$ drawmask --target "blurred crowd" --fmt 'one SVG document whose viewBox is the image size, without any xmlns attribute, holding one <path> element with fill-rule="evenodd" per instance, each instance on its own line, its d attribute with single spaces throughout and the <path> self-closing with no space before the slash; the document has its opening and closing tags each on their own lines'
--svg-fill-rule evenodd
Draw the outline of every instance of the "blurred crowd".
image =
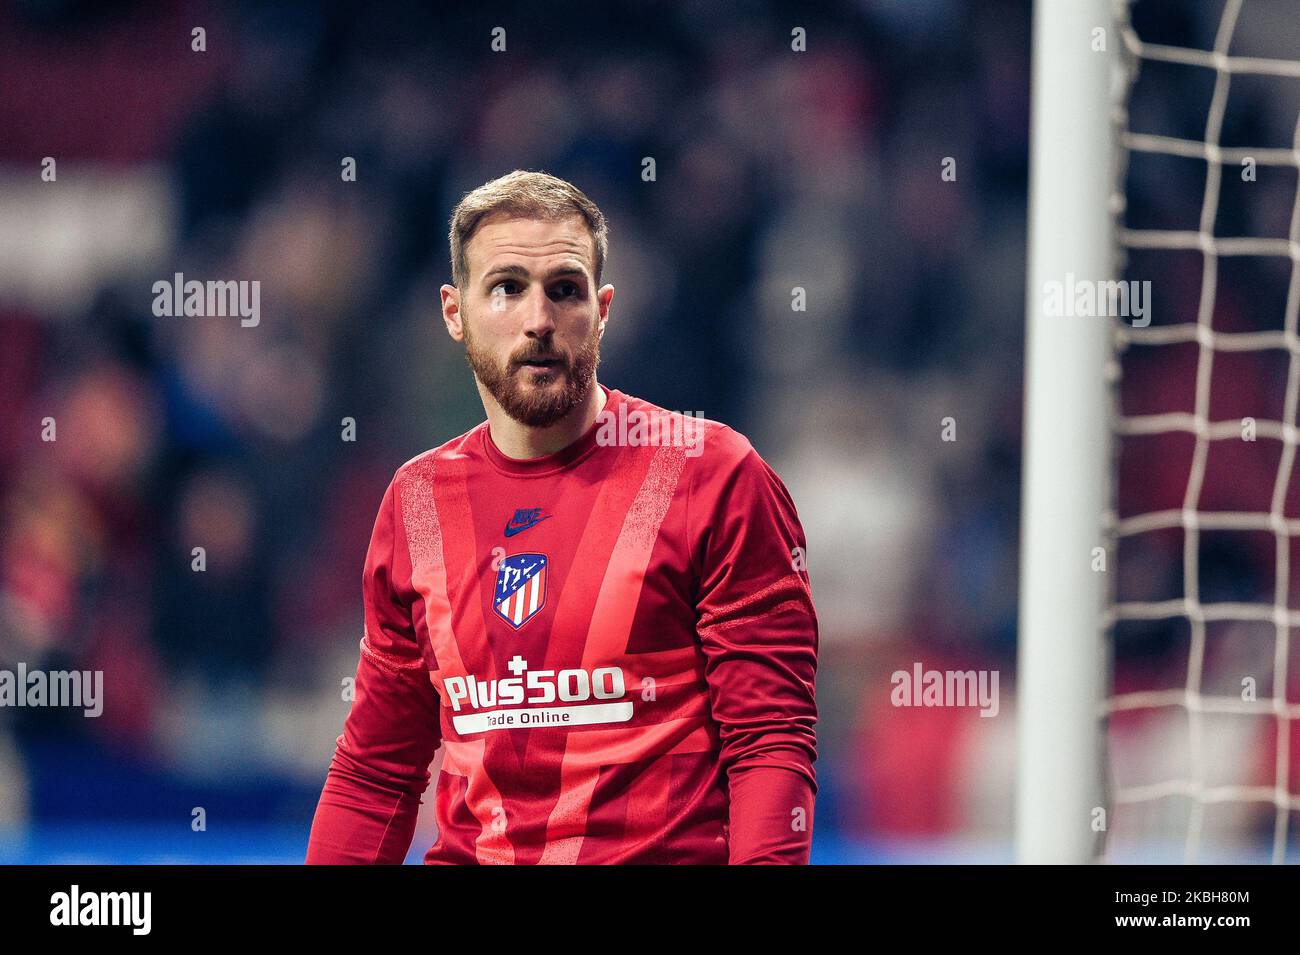
<svg viewBox="0 0 1300 955">
<path fill-rule="evenodd" d="M 1014 674 L 1029 80 L 1029 0 L 866 0 L 820 3 L 625 3 L 501 4 L 435 12 L 420 4 L 11 3 L 0 5 L 0 329 L 0 664 L 104 670 L 106 709 L 98 720 L 54 710 L 0 711 L 0 827 L 121 819 L 189 827 L 191 807 L 256 824 L 306 826 L 347 707 L 339 688 L 354 669 L 361 625 L 360 569 L 379 498 L 397 465 L 477 424 L 484 416 L 460 347 L 446 338 L 437 313 L 437 286 L 449 280 L 446 220 L 463 192 L 518 167 L 567 177 L 600 204 L 611 225 L 606 279 L 617 287 L 599 379 L 663 406 L 722 420 L 745 432 L 791 488 L 809 539 L 808 563 L 821 622 L 818 858 L 849 858 L 860 843 L 958 837 L 1009 853 L 1014 761 Z M 898 709 L 890 704 L 890 674 L 920 661 L 928 669 L 999 669 L 1003 700 L 995 720 L 968 708 Z M 261 281 L 261 319 L 155 317 L 151 286 L 174 275 Z M 791 50 L 793 28 L 806 29 L 807 52 Z M 791 311 L 794 287 L 806 289 L 807 311 Z M 504 27 L 505 52 L 491 50 L 494 27 Z M 42 181 L 44 158 L 56 160 L 55 181 Z"/>
</svg>

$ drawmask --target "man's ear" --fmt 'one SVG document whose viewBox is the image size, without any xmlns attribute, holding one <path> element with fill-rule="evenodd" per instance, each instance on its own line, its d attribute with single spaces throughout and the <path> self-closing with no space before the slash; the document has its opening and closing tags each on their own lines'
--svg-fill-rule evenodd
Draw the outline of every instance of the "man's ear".
<svg viewBox="0 0 1300 955">
<path fill-rule="evenodd" d="M 443 284 L 440 289 L 441 311 L 445 326 L 450 337 L 457 342 L 463 341 L 464 337 L 463 318 L 460 308 L 460 294 L 456 286 Z"/>
<path fill-rule="evenodd" d="M 598 331 L 603 336 L 606 324 L 610 316 L 610 309 L 614 293 L 614 288 L 612 284 L 607 284 L 598 291 L 597 299 L 598 301 Z"/>
</svg>

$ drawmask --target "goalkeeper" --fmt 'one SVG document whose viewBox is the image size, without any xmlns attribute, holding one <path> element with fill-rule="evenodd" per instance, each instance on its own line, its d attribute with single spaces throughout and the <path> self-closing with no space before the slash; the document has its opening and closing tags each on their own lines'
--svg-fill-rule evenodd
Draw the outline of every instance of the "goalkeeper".
<svg viewBox="0 0 1300 955">
<path fill-rule="evenodd" d="M 596 382 L 596 366 L 615 288 L 599 284 L 607 250 L 607 227 L 599 208 L 570 183 L 542 173 L 516 171 L 466 194 L 452 215 L 450 237 L 453 284 L 441 287 L 441 314 L 451 338 L 463 343 L 488 420 L 397 469 L 380 506 L 363 572 L 364 625 L 354 699 L 325 781 L 309 839 L 308 863 L 400 863 L 408 853 L 435 752 L 443 753 L 434 795 L 439 836 L 423 857 L 427 863 L 807 863 L 815 797 L 817 624 L 802 556 L 807 543 L 785 486 L 741 434 L 720 423 L 676 414 Z"/>
</svg>

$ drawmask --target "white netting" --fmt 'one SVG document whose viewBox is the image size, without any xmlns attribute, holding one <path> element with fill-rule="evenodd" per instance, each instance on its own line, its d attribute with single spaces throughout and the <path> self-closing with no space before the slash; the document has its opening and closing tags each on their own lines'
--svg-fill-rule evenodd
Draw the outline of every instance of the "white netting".
<svg viewBox="0 0 1300 955">
<path fill-rule="evenodd" d="M 1300 537 L 1300 519 L 1285 516 L 1297 444 L 1296 411 L 1300 388 L 1300 340 L 1296 330 L 1300 305 L 1300 187 L 1293 190 L 1288 237 L 1216 236 L 1225 175 L 1239 179 L 1243 162 L 1300 170 L 1300 122 L 1296 123 L 1290 148 L 1254 148 L 1220 145 L 1234 78 L 1244 76 L 1300 79 L 1300 61 L 1231 55 L 1243 7 L 1243 0 L 1225 0 L 1211 51 L 1145 42 L 1131 22 L 1127 3 L 1115 4 L 1129 77 L 1124 104 L 1142 70 L 1155 62 L 1213 73 L 1213 86 L 1201 140 L 1132 130 L 1127 104 L 1117 110 L 1122 158 L 1115 204 L 1118 246 L 1126 260 L 1138 250 L 1185 251 L 1201 255 L 1200 291 L 1194 320 L 1156 304 L 1156 319 L 1147 328 L 1116 322 L 1116 381 L 1111 410 L 1117 451 L 1126 440 L 1179 433 L 1191 437 L 1191 460 L 1181 505 L 1124 515 L 1119 503 L 1126 490 L 1121 486 L 1107 524 L 1117 573 L 1123 569 L 1126 542 L 1151 533 L 1181 532 L 1182 597 L 1112 601 L 1104 622 L 1110 652 L 1118 660 L 1125 650 L 1117 629 L 1133 621 L 1164 621 L 1188 632 L 1183 685 L 1113 689 L 1104 705 L 1111 749 L 1110 812 L 1117 821 L 1162 803 L 1164 810 L 1145 814 L 1186 828 L 1181 854 L 1189 862 L 1202 861 L 1208 813 L 1220 806 L 1236 806 L 1233 823 L 1254 832 L 1258 843 L 1267 843 L 1267 815 L 1272 815 L 1271 861 L 1285 862 L 1291 812 L 1300 810 L 1300 797 L 1292 787 L 1291 720 L 1300 718 L 1300 703 L 1288 701 L 1291 627 L 1300 627 L 1300 610 L 1292 609 L 1291 539 Z M 1211 421 L 1216 356 L 1273 350 L 1285 353 L 1286 377 L 1281 418 L 1255 420 L 1255 440 L 1280 443 L 1268 510 L 1204 509 L 1208 459 L 1216 442 L 1243 442 L 1242 418 Z M 1205 178 L 1197 229 L 1130 228 L 1126 180 L 1130 164 L 1145 155 L 1203 161 Z M 1222 295 L 1220 265 L 1228 257 L 1279 257 L 1291 263 L 1281 328 L 1228 331 L 1215 328 L 1216 298 Z M 1202 601 L 1203 536 L 1216 530 L 1272 534 L 1275 581 L 1268 601 L 1265 585 L 1247 600 Z M 1119 379 L 1134 351 L 1182 345 L 1196 348 L 1193 410 L 1150 414 L 1125 414 Z M 1272 626 L 1271 694 L 1237 693 L 1232 679 L 1206 686 L 1208 632 L 1221 622 L 1227 627 Z M 1223 763 L 1252 765 L 1238 749 L 1272 744 L 1272 772 L 1217 779 Z M 1261 717 L 1267 733 L 1238 729 L 1225 738 L 1207 722 L 1222 714 Z M 1126 724 L 1166 727 L 1144 757 L 1116 727 Z M 1119 770 L 1114 753 L 1123 750 L 1133 766 L 1145 759 L 1148 772 Z M 1176 748 L 1186 743 L 1186 759 L 1162 759 L 1159 747 Z M 1175 743 L 1169 728 L 1175 715 L 1186 739 Z M 1160 779 L 1161 767 L 1174 774 Z M 1251 296 L 1249 287 L 1234 294 Z"/>
</svg>

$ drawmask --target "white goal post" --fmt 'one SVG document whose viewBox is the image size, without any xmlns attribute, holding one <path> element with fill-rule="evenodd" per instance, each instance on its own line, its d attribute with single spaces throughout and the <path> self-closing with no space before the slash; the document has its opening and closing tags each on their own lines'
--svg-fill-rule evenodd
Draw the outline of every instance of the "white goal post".
<svg viewBox="0 0 1300 955">
<path fill-rule="evenodd" d="M 1255 55 L 1294 21 L 1249 0 L 1189 7 L 1201 20 L 1193 34 L 1175 33 L 1176 46 L 1138 35 L 1128 0 L 1035 0 L 1032 75 L 1015 840 L 1018 860 L 1029 864 L 1101 862 L 1111 854 L 1107 837 L 1120 810 L 1136 819 L 1144 810 L 1185 812 L 1182 858 L 1200 862 L 1208 847 L 1285 863 L 1300 799 L 1294 791 L 1292 722 L 1300 719 L 1300 701 L 1290 699 L 1292 628 L 1300 627 L 1294 567 L 1300 520 L 1287 515 L 1300 434 L 1300 43 L 1280 46 L 1289 59 Z M 1194 307 L 1166 294 L 1152 325 L 1149 290 L 1143 320 L 1130 324 L 1101 309 L 1084 316 L 1049 308 L 1049 284 L 1117 282 L 1125 261 L 1138 253 L 1185 252 L 1200 257 Z M 1176 625 L 1187 631 L 1185 667 L 1151 686 L 1120 686 L 1111 678 L 1121 623 Z M 1135 367 L 1129 352 L 1143 350 L 1150 366 L 1170 364 L 1169 351 L 1185 343 L 1196 349 L 1187 410 L 1125 408 L 1120 385 Z M 1117 546 L 1165 531 L 1180 534 L 1180 593 L 1119 593 Z M 1130 479 L 1119 480 L 1119 451 L 1156 436 L 1188 435 L 1184 461 L 1163 461 L 1182 493 L 1180 506 L 1167 497 L 1130 496 Z M 1163 217 L 1150 224 L 1129 202 L 1130 163 L 1168 157 L 1202 165 L 1205 187 L 1159 197 Z M 1275 405 L 1253 394 L 1234 419 L 1215 365 L 1269 353 L 1286 359 L 1286 370 L 1237 372 L 1284 392 Z M 1129 113 L 1145 68 L 1181 70 L 1165 93 L 1198 109 L 1175 130 L 1151 130 L 1160 110 Z M 1223 532 L 1270 535 L 1271 559 L 1254 559 L 1230 570 L 1232 588 L 1201 574 Z M 1133 760 L 1107 761 L 1116 726 L 1164 728 Z M 1216 302 L 1262 301 L 1269 281 L 1285 288 L 1285 304 L 1216 325 Z M 1266 657 L 1227 654 L 1235 627 L 1271 628 Z M 1254 194 L 1229 192 L 1236 179 L 1254 184 L 1256 166 L 1295 171 L 1280 190 Z M 1259 450 L 1217 485 L 1208 466 L 1214 447 Z M 1285 194 L 1290 213 L 1285 235 L 1267 234 L 1274 217 L 1245 212 Z M 1224 496 L 1242 474 L 1267 482 L 1270 493 L 1253 497 Z M 1271 262 L 1270 268 L 1234 280 L 1225 263 Z M 1138 832 L 1142 858 L 1161 848 L 1155 833 Z M 1241 103 L 1236 129 L 1225 137 L 1230 102 Z M 1163 761 L 1159 750 L 1176 743 L 1186 757 Z M 1156 7 L 1147 8 L 1144 30 L 1159 32 Z M 1193 86 L 1205 85 L 1203 121 Z"/>
<path fill-rule="evenodd" d="M 1116 159 L 1112 104 L 1117 52 L 1110 0 L 1036 0 L 1033 9 L 1024 425 L 1017 701 L 1016 856 L 1021 863 L 1084 863 L 1097 859 L 1101 840 L 1095 825 L 1097 809 L 1103 807 L 1103 726 L 1098 708 L 1104 697 L 1105 649 L 1101 626 L 1108 576 L 1093 569 L 1094 548 L 1105 545 L 1103 515 L 1109 506 L 1113 472 L 1106 372 L 1112 353 L 1110 320 L 1094 317 L 1048 315 L 1044 288 L 1073 276 L 1095 281 L 1114 279 L 1112 197 Z M 1096 50 L 1097 29 L 1104 30 L 1106 50 Z"/>
</svg>

